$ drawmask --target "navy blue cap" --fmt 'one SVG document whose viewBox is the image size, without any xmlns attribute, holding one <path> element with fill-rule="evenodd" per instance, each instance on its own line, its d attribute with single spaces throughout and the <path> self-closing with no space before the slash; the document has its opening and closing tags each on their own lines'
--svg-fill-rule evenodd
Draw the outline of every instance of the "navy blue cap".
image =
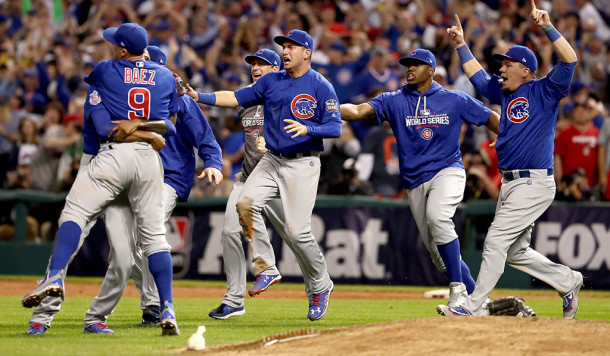
<svg viewBox="0 0 610 356">
<path fill-rule="evenodd" d="M 255 54 L 249 55 L 245 57 L 245 61 L 250 65 L 257 58 L 262 60 L 273 66 L 280 67 L 281 60 L 278 54 L 274 51 L 267 49 L 259 49 Z"/>
<path fill-rule="evenodd" d="M 347 48 L 345 44 L 341 41 L 337 41 L 330 44 L 329 48 L 334 50 L 338 50 L 344 53 L 348 52 L 347 51 Z"/>
<path fill-rule="evenodd" d="M 299 44 L 307 49 L 313 51 L 313 39 L 307 32 L 300 30 L 290 30 L 286 36 L 277 36 L 273 39 L 277 44 L 282 45 L 287 40 L 289 40 Z"/>
<path fill-rule="evenodd" d="M 533 51 L 526 47 L 518 45 L 514 45 L 504 54 L 495 53 L 491 56 L 498 61 L 502 62 L 501 61 L 507 58 L 521 63 L 527 67 L 532 73 L 536 73 L 538 63 L 535 55 Z"/>
<path fill-rule="evenodd" d="M 125 23 L 118 27 L 111 27 L 104 30 L 103 35 L 104 39 L 109 42 L 125 49 L 132 54 L 140 55 L 148 45 L 148 40 L 147 31 L 139 25 L 135 23 Z"/>
<path fill-rule="evenodd" d="M 161 65 L 166 66 L 167 64 L 167 57 L 165 53 L 159 47 L 151 45 L 147 47 L 148 52 L 150 57 L 150 61 L 154 62 Z"/>
<path fill-rule="evenodd" d="M 408 66 L 414 61 L 423 63 L 429 65 L 436 70 L 436 59 L 434 55 L 429 50 L 423 49 L 416 49 L 411 51 L 409 55 L 405 57 L 400 58 L 399 63 L 404 66 Z"/>
</svg>

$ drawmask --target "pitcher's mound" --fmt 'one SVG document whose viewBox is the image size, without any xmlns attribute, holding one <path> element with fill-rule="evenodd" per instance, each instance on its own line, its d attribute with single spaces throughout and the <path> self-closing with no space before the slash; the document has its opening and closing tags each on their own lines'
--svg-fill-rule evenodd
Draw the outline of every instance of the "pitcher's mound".
<svg viewBox="0 0 610 356">
<path fill-rule="evenodd" d="M 558 318 L 472 317 L 434 317 L 365 325 L 325 330 L 306 329 L 267 337 L 261 340 L 227 345 L 218 345 L 209 347 L 199 353 L 230 355 L 376 355 L 566 355 L 608 355 L 610 352 L 604 338 L 610 335 L 610 322 L 582 320 L 565 320 Z M 178 352 L 187 350 L 173 350 Z"/>
</svg>

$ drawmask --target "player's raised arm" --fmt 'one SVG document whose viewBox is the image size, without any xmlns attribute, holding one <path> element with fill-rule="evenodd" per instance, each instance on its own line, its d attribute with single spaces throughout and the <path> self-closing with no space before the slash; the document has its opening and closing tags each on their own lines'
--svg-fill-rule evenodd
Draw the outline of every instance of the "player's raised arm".
<svg viewBox="0 0 610 356">
<path fill-rule="evenodd" d="M 451 41 L 454 47 L 458 52 L 461 62 L 462 67 L 469 79 L 476 73 L 483 69 L 479 62 L 475 58 L 468 47 L 465 42 L 463 29 L 459 18 L 457 14 L 455 14 L 455 25 L 447 29 L 448 34 Z"/>
<path fill-rule="evenodd" d="M 341 104 L 340 109 L 341 114 L 341 118 L 346 121 L 362 121 L 376 118 L 376 114 L 373 108 L 369 103 L 365 103 L 357 105 L 348 103 L 346 104 Z"/>
<path fill-rule="evenodd" d="M 187 82 L 186 87 L 186 94 L 190 96 L 195 100 L 200 103 L 219 107 L 234 108 L 239 106 L 237 99 L 234 92 L 230 91 L 219 91 L 212 93 L 197 93 Z"/>
<path fill-rule="evenodd" d="M 577 56 L 573 48 L 568 42 L 551 23 L 549 15 L 547 11 L 537 9 L 536 7 L 535 0 L 531 0 L 531 5 L 532 9 L 530 15 L 531 20 L 539 27 L 541 27 L 551 42 L 553 48 L 562 62 L 570 63 L 577 62 Z"/>
</svg>

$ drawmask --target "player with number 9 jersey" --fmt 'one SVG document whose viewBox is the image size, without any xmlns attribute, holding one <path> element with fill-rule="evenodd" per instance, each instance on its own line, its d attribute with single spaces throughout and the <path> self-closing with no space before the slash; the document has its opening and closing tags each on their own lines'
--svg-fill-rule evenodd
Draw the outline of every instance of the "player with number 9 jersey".
<svg viewBox="0 0 610 356">
<path fill-rule="evenodd" d="M 125 59 L 120 60 L 108 60 L 100 62 L 84 80 L 90 84 L 94 82 L 102 97 L 104 105 L 113 120 L 136 119 L 148 120 L 153 119 L 166 119 L 171 115 L 178 112 L 178 98 L 174 76 L 170 70 L 155 63 L 142 60 L 133 61 Z"/>
</svg>

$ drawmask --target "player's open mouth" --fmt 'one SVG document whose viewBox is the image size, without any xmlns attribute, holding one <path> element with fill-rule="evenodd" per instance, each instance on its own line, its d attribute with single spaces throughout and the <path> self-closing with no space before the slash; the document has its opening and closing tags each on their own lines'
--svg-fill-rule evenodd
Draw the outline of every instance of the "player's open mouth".
<svg viewBox="0 0 610 356">
<path fill-rule="evenodd" d="M 412 73 L 408 73 L 407 76 L 407 81 L 413 80 L 415 78 L 413 74 Z"/>
<path fill-rule="evenodd" d="M 262 74 L 260 73 L 255 73 L 254 72 L 253 77 L 258 78 L 262 76 Z"/>
<path fill-rule="evenodd" d="M 290 58 L 286 57 L 283 57 L 284 64 L 285 63 L 289 63 L 291 61 Z"/>
</svg>

